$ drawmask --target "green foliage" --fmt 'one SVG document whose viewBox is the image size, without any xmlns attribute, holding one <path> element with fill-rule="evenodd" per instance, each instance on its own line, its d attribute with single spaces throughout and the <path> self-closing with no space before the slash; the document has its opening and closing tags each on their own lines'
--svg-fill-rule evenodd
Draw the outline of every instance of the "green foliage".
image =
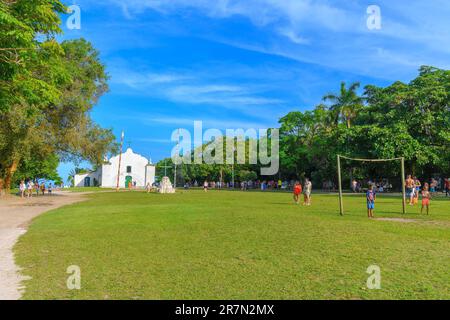
<svg viewBox="0 0 450 320">
<path fill-rule="evenodd" d="M 194 161 L 190 164 L 182 164 L 177 166 L 177 182 L 194 181 L 201 182 L 205 180 L 212 181 L 218 181 L 231 182 L 233 179 L 233 168 L 232 164 L 226 162 L 226 157 L 227 141 L 223 140 L 223 164 L 208 164 L 203 162 L 200 164 L 194 163 Z M 255 179 L 258 177 L 255 171 L 259 171 L 260 166 L 248 164 L 249 162 L 249 144 L 255 140 L 246 139 L 243 145 L 245 148 L 245 153 L 243 157 L 245 161 L 245 164 L 238 164 L 238 154 L 237 141 L 235 138 L 233 141 L 235 149 L 234 156 L 234 174 L 235 182 L 241 180 L 249 180 L 239 176 L 239 172 L 246 172 Z M 174 175 L 174 166 L 171 158 L 167 158 L 158 162 L 156 166 L 156 175 L 160 177 L 164 176 L 165 171 L 171 179 Z M 191 155 L 191 159 L 194 159 L 194 154 L 203 152 L 212 145 L 210 143 L 206 143 L 201 148 L 201 150 L 194 150 Z"/>
<path fill-rule="evenodd" d="M 99 53 L 90 43 L 83 39 L 66 41 L 59 44 L 53 37 L 61 31 L 59 27 L 60 21 L 59 14 L 65 13 L 65 8 L 59 0 L 27 0 L 7 1 L 1 0 L 0 5 L 0 25 L 2 31 L 0 37 L 0 180 L 4 182 L 5 188 L 9 188 L 14 174 L 20 167 L 22 161 L 27 161 L 33 157 L 42 161 L 57 157 L 61 160 L 88 160 L 95 164 L 101 163 L 105 154 L 115 150 L 114 137 L 110 129 L 103 129 L 91 120 L 90 111 L 100 98 L 108 89 L 107 83 L 108 77 L 104 67 L 99 58 Z"/>
<path fill-rule="evenodd" d="M 240 170 L 238 173 L 238 176 L 241 181 L 243 181 L 256 180 L 258 177 L 257 173 L 256 173 L 253 171 L 244 170 Z"/>
<path fill-rule="evenodd" d="M 358 113 L 363 106 L 363 99 L 358 95 L 356 91 L 360 86 L 360 82 L 352 83 L 347 90 L 345 82 L 341 82 L 340 90 L 339 94 L 333 94 L 333 93 L 325 95 L 323 99 L 325 101 L 331 101 L 332 103 L 329 109 L 329 118 L 334 125 L 338 124 L 340 120 L 344 121 L 350 129 L 352 121 L 358 116 Z"/>
<path fill-rule="evenodd" d="M 30 156 L 22 160 L 20 165 L 14 177 L 15 182 L 16 186 L 20 180 L 33 179 L 43 179 L 57 181 L 62 181 L 58 174 L 57 169 L 59 164 L 59 160 L 58 155 L 52 154 L 46 158 L 42 158 L 40 154 L 31 154 Z"/>
<path fill-rule="evenodd" d="M 428 177 L 436 173 L 450 174 L 450 71 L 429 67 L 421 67 L 419 76 L 408 84 L 397 82 L 385 88 L 367 85 L 363 97 L 358 97 L 354 91 L 358 85 L 353 83 L 348 90 L 342 83 L 340 95 L 326 95 L 325 100 L 332 100 L 333 104 L 327 107 L 320 105 L 314 111 L 292 112 L 280 119 L 280 149 L 281 165 L 284 174 L 298 177 L 305 175 L 313 177 L 316 183 L 335 178 L 335 166 L 337 154 L 366 158 L 381 158 L 404 157 L 407 161 L 407 170 L 413 174 Z M 382 164 L 375 168 L 369 166 L 357 172 L 351 167 L 353 174 L 362 177 L 385 177 L 399 174 L 397 166 L 390 164 Z M 366 101 L 365 106 L 360 103 Z"/>
</svg>

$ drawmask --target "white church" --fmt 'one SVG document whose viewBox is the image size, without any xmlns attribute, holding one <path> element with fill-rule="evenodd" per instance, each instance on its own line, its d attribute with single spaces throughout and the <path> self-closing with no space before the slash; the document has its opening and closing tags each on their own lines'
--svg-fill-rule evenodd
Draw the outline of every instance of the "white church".
<svg viewBox="0 0 450 320">
<path fill-rule="evenodd" d="M 85 187 L 98 186 L 106 188 L 115 188 L 117 185 L 117 177 L 119 173 L 119 188 L 125 188 L 134 187 L 141 188 L 145 187 L 149 182 L 151 186 L 155 181 L 155 166 L 146 158 L 133 152 L 131 148 L 128 148 L 122 155 L 120 163 L 120 174 L 119 171 L 119 155 L 113 157 L 103 163 L 103 165 L 95 171 L 87 173 L 75 175 L 74 180 L 75 187 Z"/>
</svg>

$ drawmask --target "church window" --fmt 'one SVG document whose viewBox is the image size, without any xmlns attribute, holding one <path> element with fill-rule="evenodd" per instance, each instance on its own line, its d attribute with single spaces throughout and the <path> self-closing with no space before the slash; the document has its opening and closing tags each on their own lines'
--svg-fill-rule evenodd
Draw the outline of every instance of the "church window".
<svg viewBox="0 0 450 320">
<path fill-rule="evenodd" d="M 128 170 L 125 172 L 130 173 L 132 172 L 132 167 L 131 166 L 127 166 L 126 170 Z"/>
</svg>

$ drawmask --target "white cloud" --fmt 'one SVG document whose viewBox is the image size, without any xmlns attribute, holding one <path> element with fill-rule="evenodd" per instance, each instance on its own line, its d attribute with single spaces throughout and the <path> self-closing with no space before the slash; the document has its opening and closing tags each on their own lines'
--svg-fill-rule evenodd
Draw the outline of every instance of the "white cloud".
<svg viewBox="0 0 450 320">
<path fill-rule="evenodd" d="M 188 80 L 189 77 L 181 75 L 172 74 L 156 73 L 140 73 L 132 71 L 127 71 L 124 73 L 120 71 L 118 72 L 119 76 L 114 76 L 114 70 L 113 73 L 113 82 L 123 84 L 135 89 L 141 89 L 148 88 L 155 85 L 162 84 L 167 84 L 179 82 L 183 80 Z"/>
<path fill-rule="evenodd" d="M 191 85 L 175 86 L 166 91 L 166 95 L 173 101 L 195 104 L 208 104 L 219 105 L 228 107 L 251 106 L 261 105 L 280 104 L 282 101 L 275 99 L 271 99 L 253 95 L 252 96 L 250 90 L 242 86 L 218 85 L 211 85 L 207 84 L 205 85 Z"/>
<path fill-rule="evenodd" d="M 223 130 L 226 129 L 247 129 L 251 128 L 258 129 L 267 129 L 274 125 L 273 121 L 266 121 L 262 120 L 258 121 L 251 120 L 243 121 L 231 119 L 216 119 L 206 116 L 199 117 L 195 118 L 181 118 L 170 116 L 151 117 L 145 116 L 139 116 L 135 119 L 141 121 L 141 123 L 151 126 L 155 123 L 164 124 L 176 127 L 180 126 L 189 130 L 194 127 L 194 121 L 202 121 L 204 128 L 215 128 Z"/>
<path fill-rule="evenodd" d="M 278 105 L 284 102 L 282 100 L 265 97 L 265 88 L 257 85 L 225 83 L 220 74 L 214 73 L 207 74 L 194 70 L 169 73 L 143 72 L 138 72 L 129 67 L 123 67 L 112 69 L 112 83 L 118 85 L 127 87 L 126 93 L 131 94 L 136 93 L 140 95 L 147 95 L 159 98 L 163 98 L 169 101 L 180 103 L 196 105 L 209 105 L 220 106 L 232 109 L 235 108 L 245 108 L 253 106 L 259 106 Z"/>
<path fill-rule="evenodd" d="M 309 44 L 310 42 L 309 40 L 295 33 L 292 29 L 282 28 L 278 30 L 279 34 L 280 34 L 286 37 L 291 41 L 296 44 Z"/>
</svg>

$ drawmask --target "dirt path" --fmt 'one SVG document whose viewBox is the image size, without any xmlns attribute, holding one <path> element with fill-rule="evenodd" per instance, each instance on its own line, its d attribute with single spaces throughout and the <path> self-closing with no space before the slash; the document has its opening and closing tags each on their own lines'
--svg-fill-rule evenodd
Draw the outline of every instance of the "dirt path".
<svg viewBox="0 0 450 320">
<path fill-rule="evenodd" d="M 60 192 L 50 196 L 44 196 L 22 199 L 17 197 L 5 198 L 0 198 L 0 300 L 15 300 L 20 298 L 22 294 L 21 280 L 25 280 L 19 274 L 20 269 L 16 266 L 12 249 L 19 237 L 25 233 L 28 225 L 33 218 L 47 211 L 66 205 L 85 200 L 84 194 L 64 192 Z"/>
</svg>

